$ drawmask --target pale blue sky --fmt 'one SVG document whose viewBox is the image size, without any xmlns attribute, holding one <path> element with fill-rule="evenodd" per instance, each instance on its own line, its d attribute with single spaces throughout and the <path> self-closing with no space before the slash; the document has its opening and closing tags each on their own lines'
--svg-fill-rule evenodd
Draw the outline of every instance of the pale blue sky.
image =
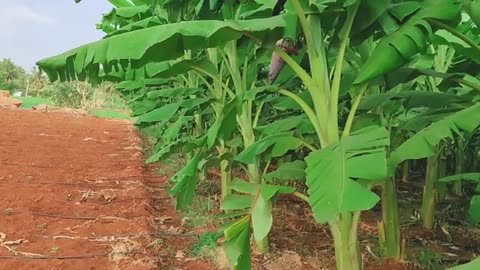
<svg viewBox="0 0 480 270">
<path fill-rule="evenodd" d="M 75 4 L 75 0 L 0 0 L 0 60 L 4 58 L 10 58 L 16 63 L 29 71 L 35 64 L 40 59 L 58 54 L 73 48 L 102 38 L 102 32 L 94 26 L 101 21 L 101 14 L 110 12 L 112 5 L 106 0 L 84 0 L 79 4 Z"/>
</svg>

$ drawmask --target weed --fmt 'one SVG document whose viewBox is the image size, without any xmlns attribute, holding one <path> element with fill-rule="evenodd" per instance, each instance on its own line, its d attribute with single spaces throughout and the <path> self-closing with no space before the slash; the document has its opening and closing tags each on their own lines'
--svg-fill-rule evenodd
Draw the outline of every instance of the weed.
<svg viewBox="0 0 480 270">
<path fill-rule="evenodd" d="M 89 114 L 100 118 L 120 119 L 134 120 L 136 118 L 132 117 L 126 113 L 116 111 L 108 110 L 102 109 L 104 110 L 100 110 L 96 109 L 98 110 L 91 110 L 90 109 Z"/>
<path fill-rule="evenodd" d="M 214 250 L 217 246 L 218 248 L 218 239 L 222 237 L 224 233 L 220 232 L 207 232 L 199 237 L 198 242 L 193 246 L 192 251 L 192 255 L 196 257 L 198 257 L 203 256 L 203 252 L 205 248 L 209 250 Z"/>
<path fill-rule="evenodd" d="M 213 200 L 208 197 L 199 197 L 193 202 L 193 207 L 183 213 L 186 218 L 187 224 L 191 227 L 203 227 L 209 224 L 212 224 L 214 220 L 214 214 L 211 213 L 215 208 L 215 204 Z"/>
<path fill-rule="evenodd" d="M 426 249 L 421 249 L 415 259 L 419 265 L 420 264 L 422 267 L 422 269 L 429 270 L 437 270 L 442 268 L 442 262 L 443 256 L 440 254 L 436 253 L 433 251 Z"/>
<path fill-rule="evenodd" d="M 59 249 L 59 247 L 53 247 L 50 249 L 50 253 L 55 254 L 57 254 Z"/>
<path fill-rule="evenodd" d="M 18 99 L 23 101 L 21 108 L 27 109 L 31 109 L 34 105 L 35 106 L 42 104 L 53 105 L 54 103 L 52 100 L 44 98 L 38 97 L 15 97 L 15 99 Z"/>
</svg>

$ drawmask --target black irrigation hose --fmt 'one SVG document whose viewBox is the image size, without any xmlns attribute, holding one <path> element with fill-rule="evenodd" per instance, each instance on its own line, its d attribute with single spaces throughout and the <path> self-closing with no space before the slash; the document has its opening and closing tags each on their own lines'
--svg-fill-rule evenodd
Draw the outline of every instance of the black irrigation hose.
<svg viewBox="0 0 480 270">
<path fill-rule="evenodd" d="M 178 233 L 158 232 L 153 232 L 149 233 L 127 234 L 114 235 L 104 236 L 81 237 L 77 238 L 79 239 L 97 240 L 102 239 L 115 239 L 122 238 L 146 236 L 163 237 L 178 237 L 183 238 L 194 237 L 198 237 L 198 235 L 193 233 Z M 35 237 L 45 238 L 50 239 L 63 238 L 67 239 L 75 236 L 61 235 L 57 236 L 39 235 L 32 235 Z"/>
<path fill-rule="evenodd" d="M 29 256 L 25 255 L 19 256 L 0 256 L 0 259 L 37 259 L 41 260 L 52 259 L 60 260 L 75 259 L 85 259 L 99 257 L 106 257 L 112 254 L 113 253 L 97 253 L 93 254 L 78 255 L 68 256 L 57 256 L 43 255 L 39 256 L 33 255 Z M 129 253 L 124 253 L 122 254 L 129 255 L 145 255 L 145 253 L 137 252 L 131 252 Z"/>
<path fill-rule="evenodd" d="M 35 212 L 31 212 L 32 215 L 42 216 L 47 217 L 63 219 L 67 219 L 84 220 L 96 220 L 102 217 L 84 217 L 68 216 L 51 214 Z"/>
<path fill-rule="evenodd" d="M 60 169 L 60 167 L 58 166 L 37 165 L 31 164 L 22 164 L 7 162 L 1 162 L 0 165 L 11 166 L 27 167 L 40 168 L 47 168 L 51 169 L 54 168 Z M 120 166 L 125 165 L 131 165 L 131 163 L 126 164 L 118 163 L 116 164 Z M 143 177 L 141 176 L 131 176 L 132 177 Z M 122 179 L 122 177 L 119 177 L 118 179 Z M 110 179 L 113 180 L 117 179 L 117 178 Z M 132 160 L 127 160 L 130 161 L 134 161 Z M 127 176 L 127 177 L 131 177 L 129 176 Z M 92 181 L 94 181 L 93 178 Z M 122 161 L 121 159 L 120 161 Z M 100 180 L 102 180 L 101 178 Z"/>
</svg>

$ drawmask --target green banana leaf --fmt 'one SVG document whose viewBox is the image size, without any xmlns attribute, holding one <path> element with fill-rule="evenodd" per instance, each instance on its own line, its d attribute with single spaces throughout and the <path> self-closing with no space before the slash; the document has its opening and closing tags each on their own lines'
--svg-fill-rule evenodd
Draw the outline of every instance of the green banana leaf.
<svg viewBox="0 0 480 270">
<path fill-rule="evenodd" d="M 337 143 L 317 151 L 312 152 L 306 159 L 307 166 L 306 175 L 310 203 L 316 222 L 323 223 L 333 221 L 340 213 L 348 211 L 358 211 L 371 209 L 379 200 L 378 196 L 353 179 L 357 178 L 376 181 L 386 178 L 387 174 L 386 148 L 390 144 L 388 131 L 380 127 L 368 127 L 354 132 Z"/>
<path fill-rule="evenodd" d="M 202 153 L 199 153 L 190 160 L 185 167 L 175 174 L 170 180 L 175 183 L 175 186 L 169 190 L 169 195 L 176 195 L 176 210 L 183 210 L 192 205 L 196 187 L 198 166 L 201 159 Z"/>
<path fill-rule="evenodd" d="M 305 172 L 306 166 L 306 162 L 298 160 L 300 161 L 286 162 L 279 165 L 277 169 L 271 172 L 264 175 L 263 178 L 267 181 L 271 182 L 274 180 L 287 180 L 285 181 L 294 180 L 305 180 L 306 176 Z"/>
<path fill-rule="evenodd" d="M 440 182 L 451 182 L 456 181 L 471 180 L 480 183 L 480 173 L 466 173 L 462 174 L 460 174 L 444 177 L 437 180 Z"/>
<path fill-rule="evenodd" d="M 278 35 L 278 31 L 286 25 L 283 16 L 276 16 L 266 19 L 258 19 L 239 21 L 216 21 L 212 20 L 198 21 L 187 21 L 171 24 L 157 26 L 117 35 L 73 49 L 60 55 L 42 60 L 37 63 L 39 67 L 47 73 L 51 80 L 66 80 L 78 76 L 82 77 L 98 73 L 103 66 L 116 65 L 121 65 L 125 68 L 129 66 L 136 68 L 144 66 L 148 63 L 155 62 L 161 62 L 176 59 L 184 55 L 184 50 L 191 50 L 209 48 L 218 46 L 228 41 L 239 39 L 245 34 L 260 36 L 268 34 Z"/>
<path fill-rule="evenodd" d="M 257 141 L 249 147 L 245 149 L 234 158 L 237 161 L 247 164 L 252 164 L 256 162 L 259 155 L 269 150 L 271 151 L 271 157 L 279 157 L 285 155 L 285 153 L 291 150 L 299 149 L 304 144 L 303 140 L 295 137 L 290 133 L 279 133 L 281 134 L 276 134 L 265 137 Z"/>
<path fill-rule="evenodd" d="M 220 114 L 212 125 L 209 129 L 207 133 L 207 145 L 210 149 L 213 147 L 217 139 L 220 138 L 224 141 L 228 140 L 236 129 L 236 120 L 240 99 L 234 98 L 225 105 L 222 110 Z"/>
<path fill-rule="evenodd" d="M 480 258 L 477 258 L 469 263 L 462 265 L 447 269 L 450 270 L 475 270 L 480 269 Z"/>
<path fill-rule="evenodd" d="M 391 102 L 401 102 L 406 110 L 418 107 L 441 108 L 451 104 L 460 103 L 471 101 L 471 98 L 467 97 L 449 94 L 423 91 L 404 91 L 402 92 L 390 92 L 370 95 L 362 99 L 362 101 L 359 106 L 359 110 L 369 110 L 375 107 L 384 105 Z"/>
<path fill-rule="evenodd" d="M 245 209 L 249 210 L 246 215 L 225 229 L 225 249 L 228 257 L 234 268 L 240 270 L 251 269 L 250 256 L 250 242 L 242 238 L 238 239 L 238 234 L 242 232 L 250 237 L 250 223 L 252 227 L 254 239 L 258 242 L 268 236 L 273 224 L 272 207 L 271 200 L 279 194 L 290 194 L 294 192 L 295 188 L 284 186 L 264 184 L 257 184 L 249 183 L 239 179 L 234 179 L 231 184 L 231 188 L 236 191 L 245 195 L 237 195 L 233 194 L 226 197 L 222 203 L 222 210 L 233 210 L 240 213 L 245 213 Z M 228 214 L 232 217 L 232 212 Z"/>
<path fill-rule="evenodd" d="M 477 104 L 460 111 L 430 125 L 410 138 L 392 152 L 389 158 L 389 174 L 393 175 L 398 165 L 405 160 L 426 158 L 434 155 L 436 146 L 443 140 L 447 138 L 452 138 L 454 133 L 458 133 L 462 130 L 469 132 L 474 131 L 480 124 L 480 103 Z"/>
<path fill-rule="evenodd" d="M 462 1 L 452 0 L 425 0 L 421 9 L 413 15 L 396 31 L 381 40 L 361 69 L 354 83 L 357 84 L 362 84 L 375 78 L 384 75 L 389 72 L 393 71 L 409 62 L 414 55 L 420 52 L 425 51 L 434 31 L 427 19 L 436 19 L 444 21 L 454 21 L 458 16 L 462 8 Z"/>
</svg>

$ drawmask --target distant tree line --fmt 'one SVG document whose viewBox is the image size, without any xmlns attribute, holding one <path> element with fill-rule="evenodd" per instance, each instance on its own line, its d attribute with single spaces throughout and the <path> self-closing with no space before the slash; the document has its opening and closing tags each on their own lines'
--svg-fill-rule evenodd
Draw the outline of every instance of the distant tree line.
<svg viewBox="0 0 480 270">
<path fill-rule="evenodd" d="M 40 92 L 43 88 L 49 84 L 47 79 L 43 72 L 36 67 L 34 67 L 28 72 L 23 68 L 16 64 L 9 58 L 6 58 L 0 61 L 0 90 L 8 90 L 12 92 L 20 91 L 25 95 Z"/>
</svg>

